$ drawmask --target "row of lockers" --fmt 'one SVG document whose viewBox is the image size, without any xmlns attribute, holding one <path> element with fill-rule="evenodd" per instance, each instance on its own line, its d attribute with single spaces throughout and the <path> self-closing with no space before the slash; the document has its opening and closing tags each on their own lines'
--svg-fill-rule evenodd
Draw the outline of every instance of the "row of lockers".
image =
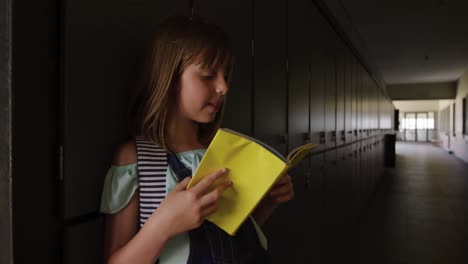
<svg viewBox="0 0 468 264">
<path fill-rule="evenodd" d="M 226 25 L 231 35 L 238 36 L 244 24 L 246 29 L 253 27 L 253 37 L 249 34 L 243 38 L 233 38 L 234 47 L 253 39 L 253 58 L 247 50 L 235 52 L 236 61 L 240 62 L 235 66 L 233 81 L 229 92 L 224 125 L 259 138 L 284 153 L 307 141 L 322 144 L 322 148 L 327 149 L 377 134 L 384 130 L 392 130 L 393 106 L 379 87 L 349 48 L 319 11 L 312 1 L 304 0 L 270 3 L 268 9 L 254 9 L 253 22 L 249 23 L 248 15 L 241 25 L 229 27 L 229 21 L 215 18 L 214 6 L 198 8 L 206 11 L 205 16 Z"/>
<path fill-rule="evenodd" d="M 231 36 L 235 61 L 223 126 L 254 136 L 285 154 L 293 148 L 306 142 L 320 143 L 320 148 L 294 174 L 297 192 L 294 202 L 278 211 L 270 225 L 274 226 L 285 221 L 298 212 L 304 212 L 306 219 L 321 219 L 327 226 L 313 222 L 311 229 L 303 234 L 313 234 L 318 230 L 323 233 L 320 241 L 314 240 L 328 250 L 333 250 L 334 241 L 349 226 L 339 224 L 344 213 L 354 219 L 367 196 L 372 190 L 381 166 L 379 137 L 392 129 L 393 106 L 362 64 L 312 0 L 277 1 L 256 0 L 224 1 L 207 0 L 141 1 L 114 1 L 68 0 L 65 6 L 64 66 L 63 181 L 63 216 L 65 220 L 63 262 L 68 263 L 96 263 L 102 253 L 102 219 L 97 217 L 104 175 L 110 163 L 113 150 L 127 136 L 124 119 L 129 87 L 134 84 L 134 73 L 139 55 L 133 51 L 141 50 L 155 24 L 168 15 L 195 13 L 222 27 Z M 267 233 L 278 263 L 292 263 L 285 260 L 301 242 L 302 236 L 290 237 L 267 227 Z M 359 196 L 350 208 L 348 203 L 354 195 Z M 287 249 L 279 250 L 279 245 L 287 245 Z M 315 245 L 304 243 L 305 249 Z M 312 206 L 322 204 L 321 210 Z M 104 100 L 107 107 L 101 107 Z"/>
<path fill-rule="evenodd" d="M 273 263 L 341 263 L 349 261 L 346 257 L 347 250 L 354 237 L 359 235 L 357 229 L 360 217 L 368 203 L 382 174 L 384 165 L 384 136 L 376 136 L 336 149 L 312 155 L 305 164 L 291 172 L 295 188 L 295 198 L 275 211 L 270 220 L 265 224 L 264 231 L 268 239 L 268 244 Z"/>
<path fill-rule="evenodd" d="M 307 141 L 322 144 L 318 150 L 328 149 L 358 140 L 392 128 L 393 107 L 353 53 L 316 7 L 313 1 L 306 0 L 284 1 L 249 0 L 224 2 L 208 0 L 194 2 L 194 12 L 225 29 L 232 39 L 235 62 L 232 81 L 228 95 L 223 126 L 251 135 L 269 144 L 284 154 L 289 150 Z M 102 181 L 114 149 L 126 136 L 126 123 L 124 119 L 129 89 L 134 83 L 134 75 L 121 73 L 138 69 L 128 67 L 137 61 L 137 50 L 143 50 L 143 45 L 155 23 L 170 14 L 190 14 L 190 6 L 187 0 L 159 3 L 125 1 L 100 3 L 96 6 L 88 1 L 69 1 L 66 6 L 64 60 L 64 123 L 63 134 L 64 214 L 67 219 L 98 211 Z M 84 188 L 89 189 L 88 195 L 84 196 L 80 190 Z M 135 15 L 128 15 L 129 8 Z M 104 100 L 107 107 L 101 107 Z M 103 12 L 90 12 L 99 9 Z"/>
</svg>

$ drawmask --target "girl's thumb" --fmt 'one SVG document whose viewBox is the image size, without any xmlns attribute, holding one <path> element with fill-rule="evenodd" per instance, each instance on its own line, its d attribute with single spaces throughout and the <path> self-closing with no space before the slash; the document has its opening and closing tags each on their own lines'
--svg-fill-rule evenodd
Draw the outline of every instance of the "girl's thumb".
<svg viewBox="0 0 468 264">
<path fill-rule="evenodd" d="M 174 187 L 174 190 L 179 191 L 185 190 L 187 187 L 192 177 L 185 177 L 183 180 Z"/>
</svg>

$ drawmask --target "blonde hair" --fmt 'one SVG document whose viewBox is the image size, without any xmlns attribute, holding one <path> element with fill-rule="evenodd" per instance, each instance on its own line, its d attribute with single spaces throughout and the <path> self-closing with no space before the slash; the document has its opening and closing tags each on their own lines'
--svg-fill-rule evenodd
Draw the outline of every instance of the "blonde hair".
<svg viewBox="0 0 468 264">
<path fill-rule="evenodd" d="M 169 105 L 175 97 L 175 84 L 186 67 L 193 63 L 208 69 L 216 69 L 220 67 L 227 67 L 225 72 L 230 73 L 232 61 L 230 42 L 226 34 L 216 25 L 203 22 L 200 18 L 176 17 L 169 17 L 159 25 L 152 43 L 151 50 L 142 74 L 141 84 L 137 88 L 130 106 L 130 117 L 133 122 L 133 134 L 143 136 L 148 140 L 167 149 L 165 130 L 168 114 Z M 216 114 L 213 122 L 205 124 L 199 124 L 199 141 L 203 144 L 209 144 L 220 125 L 224 108 L 224 102 Z"/>
</svg>

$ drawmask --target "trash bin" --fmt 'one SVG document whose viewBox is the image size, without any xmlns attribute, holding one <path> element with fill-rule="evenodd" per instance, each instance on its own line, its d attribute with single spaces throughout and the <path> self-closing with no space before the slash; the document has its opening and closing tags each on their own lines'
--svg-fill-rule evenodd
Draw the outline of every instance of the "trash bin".
<svg viewBox="0 0 468 264">
<path fill-rule="evenodd" d="M 385 150 L 384 151 L 384 158 L 385 166 L 388 167 L 393 168 L 395 167 L 396 155 L 395 150 L 396 138 L 396 134 L 386 134 L 384 137 Z"/>
</svg>

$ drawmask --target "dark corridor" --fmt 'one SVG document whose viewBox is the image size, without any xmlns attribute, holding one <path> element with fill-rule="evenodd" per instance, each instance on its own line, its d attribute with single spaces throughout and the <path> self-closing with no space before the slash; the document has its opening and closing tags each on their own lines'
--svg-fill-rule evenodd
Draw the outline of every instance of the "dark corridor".
<svg viewBox="0 0 468 264">
<path fill-rule="evenodd" d="M 468 219 L 468 180 L 467 176 L 468 164 L 432 145 L 427 143 L 420 143 L 398 142 L 396 146 L 397 164 L 395 169 L 388 169 L 377 189 L 375 198 L 363 217 L 358 233 L 349 247 L 350 251 L 346 256 L 347 260 L 352 259 L 354 263 L 410 263 L 414 264 L 423 263 L 466 263 L 468 259 L 468 228 L 466 224 Z"/>
</svg>

